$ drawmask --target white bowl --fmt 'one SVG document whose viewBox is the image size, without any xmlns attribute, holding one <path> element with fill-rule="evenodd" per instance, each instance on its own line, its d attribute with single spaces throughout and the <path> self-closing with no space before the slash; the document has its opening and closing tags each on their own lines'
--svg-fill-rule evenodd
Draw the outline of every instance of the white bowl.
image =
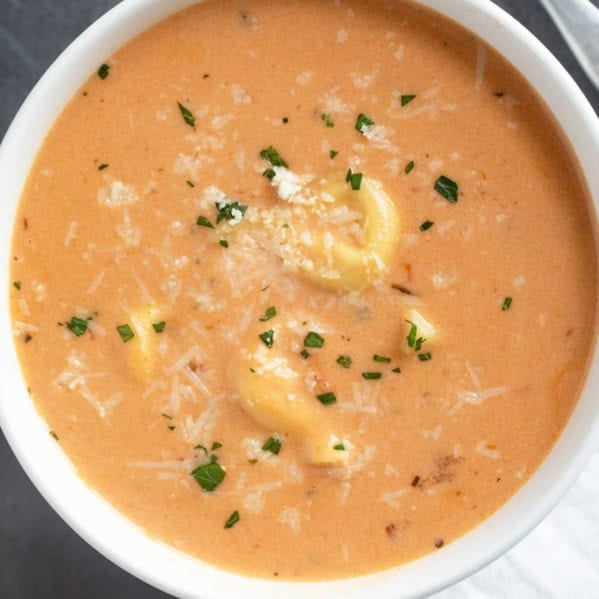
<svg viewBox="0 0 599 599">
<path fill-rule="evenodd" d="M 126 570 L 162 590 L 181 597 L 264 599 L 265 595 L 292 599 L 420 597 L 448 586 L 482 568 L 514 545 L 548 514 L 583 469 L 599 437 L 599 411 L 594 396 L 599 386 L 599 359 L 595 354 L 583 393 L 559 442 L 527 484 L 501 509 L 468 534 L 439 551 L 398 568 L 353 579 L 328 582 L 298 583 L 256 580 L 224 572 L 150 538 L 81 481 L 59 445 L 48 435 L 48 426 L 34 408 L 21 375 L 13 343 L 8 301 L 10 244 L 18 201 L 38 148 L 64 105 L 98 66 L 98 57 L 108 57 L 134 36 L 197 0 L 125 0 L 95 23 L 64 51 L 35 87 L 19 111 L 0 148 L 0 179 L 3 187 L 0 229 L 1 292 L 0 297 L 0 424 L 19 461 L 41 493 L 70 526 L 101 553 Z M 506 13 L 487 0 L 417 0 L 464 25 L 492 45 L 520 70 L 543 98 L 559 122 L 573 149 L 592 195 L 591 218 L 596 222 L 595 209 L 599 204 L 599 122 L 590 105 L 566 71 L 537 39 Z"/>
</svg>

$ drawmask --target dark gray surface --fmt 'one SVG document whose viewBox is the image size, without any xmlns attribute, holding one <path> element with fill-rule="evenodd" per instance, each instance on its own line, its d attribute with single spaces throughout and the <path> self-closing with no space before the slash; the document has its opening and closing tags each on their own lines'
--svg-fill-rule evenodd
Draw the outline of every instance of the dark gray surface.
<svg viewBox="0 0 599 599">
<path fill-rule="evenodd" d="M 48 506 L 23 473 L 0 433 L 0 599 L 141 598 L 145 599 L 166 598 L 165 594 L 156 591 L 117 568 L 79 539 Z M 111 0 L 0 0 L 0 138 L 3 134 L 28 92 L 47 67 L 70 42 L 94 20 L 117 2 Z M 599 114 L 599 93 L 587 79 L 550 19 L 535 0 L 497 0 L 499 4 L 525 25 L 549 47 L 577 81 Z"/>
</svg>

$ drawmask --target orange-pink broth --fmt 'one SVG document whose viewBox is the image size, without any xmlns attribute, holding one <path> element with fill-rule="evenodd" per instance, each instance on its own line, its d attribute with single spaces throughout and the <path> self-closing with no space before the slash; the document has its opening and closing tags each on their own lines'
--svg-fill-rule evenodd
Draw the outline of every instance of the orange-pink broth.
<svg viewBox="0 0 599 599">
<path fill-rule="evenodd" d="M 596 300 L 596 258 L 583 187 L 556 125 L 524 78 L 485 43 L 449 20 L 410 2 L 222 0 L 202 2 L 165 20 L 126 45 L 93 74 L 60 115 L 39 152 L 24 193 L 14 231 L 11 295 L 16 344 L 32 399 L 85 482 L 154 537 L 220 567 L 258 577 L 324 579 L 351 576 L 392 567 L 436 550 L 470 530 L 504 504 L 539 466 L 567 422 L 583 380 L 593 334 Z M 359 249 L 367 220 L 350 199 L 315 218 L 307 205 L 272 185 L 286 173 L 259 154 L 272 145 L 304 188 L 351 187 L 347 170 L 379 183 L 399 216 L 399 228 L 387 266 L 355 289 L 316 279 L 297 263 L 281 230 L 292 228 L 307 246 L 312 228 Z M 345 463 L 313 463 L 303 434 L 266 426 L 243 405 L 238 374 L 254 351 L 268 358 L 251 369 L 268 384 L 270 358 L 291 372 L 316 430 L 325 424 Z M 435 328 L 433 337 L 409 345 L 409 316 L 415 309 Z M 212 460 L 222 479 L 214 488 L 190 474 Z M 214 199 L 224 195 L 230 211 L 218 223 Z M 304 345 L 311 330 L 325 340 L 321 349 Z M 316 396 L 329 393 L 336 403 L 321 403 Z M 293 403 L 284 386 L 277 401 Z M 271 343 L 258 336 L 273 329 Z"/>
</svg>

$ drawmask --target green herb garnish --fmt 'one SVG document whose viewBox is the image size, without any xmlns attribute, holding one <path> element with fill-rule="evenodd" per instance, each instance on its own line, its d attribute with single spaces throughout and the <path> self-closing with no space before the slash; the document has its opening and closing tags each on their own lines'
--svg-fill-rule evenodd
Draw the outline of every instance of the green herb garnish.
<svg viewBox="0 0 599 599">
<path fill-rule="evenodd" d="M 289 122 L 289 118 L 287 117 L 283 117 L 282 120 L 283 123 L 286 124 Z"/>
<path fill-rule="evenodd" d="M 443 197 L 451 203 L 456 203 L 458 200 L 458 187 L 457 183 L 445 176 L 440 176 L 436 181 L 434 185 L 434 189 Z"/>
<path fill-rule="evenodd" d="M 220 245 L 224 248 L 228 248 L 229 246 L 228 241 L 224 239 L 220 239 L 219 242 Z"/>
<path fill-rule="evenodd" d="M 260 156 L 264 159 L 268 161 L 274 166 L 276 166 L 288 168 L 288 164 L 281 156 L 277 150 L 276 150 L 272 145 L 265 149 L 260 152 Z"/>
<path fill-rule="evenodd" d="M 202 488 L 206 491 L 211 492 L 215 490 L 222 482 L 226 476 L 226 472 L 222 466 L 216 462 L 211 462 L 200 466 L 193 470 L 191 474 Z"/>
<path fill-rule="evenodd" d="M 346 178 L 346 182 L 350 183 L 351 189 L 356 191 L 360 190 L 363 174 L 361 173 L 353 173 L 351 168 L 347 170 Z"/>
<path fill-rule="evenodd" d="M 398 367 L 396 368 L 395 368 L 391 371 L 394 373 L 400 374 L 401 373 L 401 369 Z"/>
<path fill-rule="evenodd" d="M 116 327 L 119 334 L 123 342 L 126 343 L 131 340 L 135 336 L 129 324 L 124 324 Z"/>
<path fill-rule="evenodd" d="M 101 171 L 109 167 L 109 164 L 105 163 L 103 163 L 98 166 L 98 170 Z"/>
<path fill-rule="evenodd" d="M 325 405 L 330 405 L 335 404 L 337 400 L 335 394 L 331 392 L 327 392 L 327 393 L 320 394 L 316 396 L 316 397 L 321 404 Z"/>
<path fill-rule="evenodd" d="M 259 337 L 264 343 L 268 348 L 272 348 L 274 340 L 274 331 L 275 330 L 272 329 L 260 334 Z"/>
<path fill-rule="evenodd" d="M 345 451 L 346 448 L 345 447 L 343 443 L 339 443 L 333 447 L 334 450 L 341 451 Z"/>
<path fill-rule="evenodd" d="M 417 327 L 412 321 L 406 320 L 407 323 L 410 324 L 410 330 L 406 338 L 408 345 L 408 347 L 412 349 L 416 352 L 420 351 L 422 344 L 427 340 L 422 337 L 418 337 L 418 332 Z"/>
<path fill-rule="evenodd" d="M 327 128 L 332 128 L 334 127 L 334 122 L 332 116 L 328 113 L 322 113 L 321 118 L 324 122 Z"/>
<path fill-rule="evenodd" d="M 222 443 L 214 441 L 211 447 L 211 451 L 214 451 L 220 448 L 222 448 Z"/>
<path fill-rule="evenodd" d="M 262 175 L 272 181 L 272 179 L 276 176 L 276 172 L 271 168 L 267 168 L 267 169 L 263 171 Z"/>
<path fill-rule="evenodd" d="M 262 451 L 267 451 L 273 453 L 274 455 L 278 455 L 280 451 L 281 447 L 281 441 L 273 437 L 269 437 L 262 447 Z"/>
<path fill-rule="evenodd" d="M 344 355 L 339 355 L 336 361 L 337 363 L 338 364 L 344 368 L 350 368 L 350 367 L 352 363 L 352 359 L 350 356 Z"/>
<path fill-rule="evenodd" d="M 406 165 L 405 169 L 405 173 L 408 174 L 413 170 L 415 166 L 415 162 L 412 160 Z"/>
<path fill-rule="evenodd" d="M 231 515 L 226 522 L 224 526 L 225 530 L 233 527 L 240 519 L 240 517 L 238 512 L 236 509 Z"/>
<path fill-rule="evenodd" d="M 503 303 L 502 307 L 502 311 L 506 311 L 510 309 L 512 302 L 512 297 L 506 297 Z"/>
<path fill-rule="evenodd" d="M 434 224 L 435 223 L 429 220 L 425 220 L 419 227 L 421 232 L 424 232 L 431 228 Z"/>
<path fill-rule="evenodd" d="M 329 154 L 331 159 L 333 159 L 337 156 L 339 152 L 335 150 L 330 150 Z"/>
<path fill-rule="evenodd" d="M 367 380 L 376 380 L 382 378 L 382 373 L 380 372 L 362 372 L 362 377 Z"/>
<path fill-rule="evenodd" d="M 21 290 L 21 282 L 19 281 L 15 281 L 14 280 L 13 285 L 17 290 Z"/>
<path fill-rule="evenodd" d="M 173 420 L 173 416 L 170 415 L 165 413 L 161 413 L 161 416 L 169 420 Z"/>
<path fill-rule="evenodd" d="M 56 431 L 50 430 L 49 432 L 50 436 L 51 436 L 57 441 L 59 441 L 59 437 L 58 436 L 55 432 Z"/>
<path fill-rule="evenodd" d="M 98 77 L 103 80 L 107 78 L 109 74 L 110 67 L 107 63 L 103 63 L 99 68 L 97 72 Z"/>
<path fill-rule="evenodd" d="M 401 98 L 401 106 L 403 107 L 410 103 L 410 102 L 416 98 L 416 95 L 402 95 Z"/>
<path fill-rule="evenodd" d="M 190 188 L 194 188 L 195 186 L 195 185 L 191 180 L 187 180 L 186 183 Z"/>
<path fill-rule="evenodd" d="M 389 363 L 391 362 L 391 358 L 385 357 L 375 354 L 373 356 L 373 360 L 377 362 L 384 363 Z"/>
<path fill-rule="evenodd" d="M 172 425 L 170 426 L 168 426 L 168 428 L 170 431 L 174 431 L 176 428 L 176 426 Z"/>
<path fill-rule="evenodd" d="M 233 213 L 236 212 L 240 213 L 242 217 L 245 213 L 249 205 L 243 205 L 236 201 L 229 203 L 217 203 L 216 206 L 218 212 L 217 219 L 217 224 L 224 220 L 228 221 L 233 220 L 237 215 Z"/>
<path fill-rule="evenodd" d="M 303 359 L 307 359 L 310 355 L 308 351 L 304 349 L 300 352 L 300 354 Z"/>
<path fill-rule="evenodd" d="M 206 217 L 202 215 L 200 216 L 199 216 L 196 222 L 196 225 L 214 229 L 214 227 L 207 217 Z"/>
<path fill-rule="evenodd" d="M 431 360 L 432 356 L 433 355 L 429 352 L 424 353 L 418 354 L 418 359 L 421 361 L 427 361 Z"/>
<path fill-rule="evenodd" d="M 73 316 L 70 321 L 65 323 L 68 329 L 74 334 L 78 337 L 83 335 L 87 331 L 88 325 L 88 320 L 80 318 Z"/>
<path fill-rule="evenodd" d="M 261 322 L 265 322 L 275 317 L 277 313 L 276 308 L 275 306 L 271 306 L 266 309 L 264 316 L 259 319 Z"/>
<path fill-rule="evenodd" d="M 322 348 L 324 344 L 324 338 L 314 331 L 310 331 L 306 336 L 304 340 L 304 346 L 314 348 Z"/>
<path fill-rule="evenodd" d="M 195 129 L 195 118 L 191 111 L 185 106 L 181 102 L 177 102 L 179 109 L 184 120 L 186 124 L 187 124 Z"/>
<path fill-rule="evenodd" d="M 200 449 L 204 451 L 206 455 L 207 456 L 208 456 L 208 452 L 207 448 L 203 445 L 201 444 L 199 444 L 195 446 L 194 449 Z"/>
<path fill-rule="evenodd" d="M 371 119 L 362 113 L 360 113 L 357 118 L 355 126 L 356 130 L 363 134 L 365 129 L 375 124 Z"/>
<path fill-rule="evenodd" d="M 161 333 L 165 330 L 166 322 L 164 321 L 159 321 L 161 322 L 152 323 L 153 330 L 157 333 Z"/>
</svg>

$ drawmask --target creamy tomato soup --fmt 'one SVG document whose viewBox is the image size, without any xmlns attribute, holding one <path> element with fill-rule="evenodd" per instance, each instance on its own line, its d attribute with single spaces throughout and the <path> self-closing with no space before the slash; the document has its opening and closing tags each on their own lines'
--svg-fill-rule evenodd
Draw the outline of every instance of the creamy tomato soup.
<svg viewBox="0 0 599 599">
<path fill-rule="evenodd" d="M 407 2 L 217 0 L 201 3 L 155 26 L 111 57 L 99 57 L 97 70 L 61 114 L 39 153 L 23 196 L 14 232 L 11 298 L 16 343 L 31 396 L 83 479 L 152 536 L 221 567 L 259 577 L 322 579 L 355 575 L 391 567 L 443 547 L 491 515 L 519 489 L 551 449 L 571 413 L 585 372 L 596 312 L 596 263 L 584 192 L 558 130 L 525 80 L 482 41 L 441 16 Z"/>
</svg>

